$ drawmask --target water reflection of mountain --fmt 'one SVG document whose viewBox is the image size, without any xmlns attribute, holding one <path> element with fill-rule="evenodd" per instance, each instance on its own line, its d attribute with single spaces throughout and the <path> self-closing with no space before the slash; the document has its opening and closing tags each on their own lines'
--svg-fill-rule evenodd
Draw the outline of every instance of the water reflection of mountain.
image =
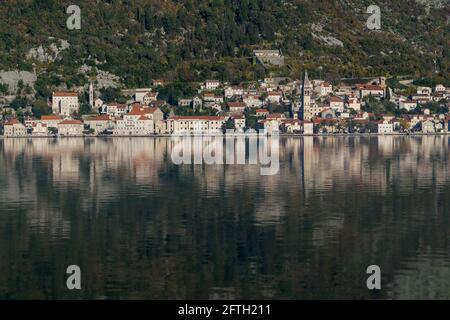
<svg viewBox="0 0 450 320">
<path fill-rule="evenodd" d="M 404 284 L 409 274 L 403 272 L 403 268 L 448 267 L 448 255 L 439 255 L 439 263 L 424 257 L 428 249 L 447 251 L 447 241 L 449 202 L 449 137 L 374 137 L 280 138 L 280 174 L 272 176 L 260 176 L 260 165 L 175 165 L 171 163 L 172 140 L 165 138 L 61 139 L 0 139 L 0 297 L 74 297 L 59 281 L 65 265 L 79 260 L 91 289 L 78 294 L 83 297 L 202 298 L 214 297 L 363 298 L 407 297 Z M 379 263 L 384 274 L 383 285 L 390 285 L 390 293 L 369 293 L 365 287 L 365 266 Z M 438 277 L 418 286 L 438 284 Z"/>
</svg>

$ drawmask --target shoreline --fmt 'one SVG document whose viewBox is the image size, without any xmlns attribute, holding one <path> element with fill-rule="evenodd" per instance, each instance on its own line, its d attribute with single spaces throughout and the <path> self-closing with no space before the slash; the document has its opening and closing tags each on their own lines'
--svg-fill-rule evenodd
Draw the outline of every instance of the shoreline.
<svg viewBox="0 0 450 320">
<path fill-rule="evenodd" d="M 212 137 L 216 136 L 229 137 L 255 137 L 262 136 L 271 137 L 275 136 L 286 137 L 372 137 L 395 136 L 403 136 L 407 137 L 420 136 L 450 136 L 450 132 L 444 132 L 440 133 L 357 133 L 315 134 L 289 134 L 281 133 L 276 135 L 260 134 L 235 134 L 229 135 L 225 134 L 219 135 L 204 134 L 200 135 L 175 135 L 167 134 L 147 135 L 141 136 L 135 135 L 131 136 L 123 135 L 85 135 L 63 136 L 8 136 L 0 135 L 0 139 L 49 139 L 72 138 L 157 138 L 180 137 Z"/>
</svg>

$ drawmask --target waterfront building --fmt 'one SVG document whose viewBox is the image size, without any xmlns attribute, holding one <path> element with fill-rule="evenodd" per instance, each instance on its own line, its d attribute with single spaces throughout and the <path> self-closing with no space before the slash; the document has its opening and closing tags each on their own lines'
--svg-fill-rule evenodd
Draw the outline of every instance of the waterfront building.
<svg viewBox="0 0 450 320">
<path fill-rule="evenodd" d="M 244 130 L 246 126 L 246 120 L 244 115 L 236 115 L 232 117 L 232 118 L 234 122 L 235 130 L 238 132 L 244 132 Z"/>
<path fill-rule="evenodd" d="M 16 119 L 10 119 L 4 126 L 4 136 L 7 137 L 22 137 L 27 135 L 27 129 L 24 124 L 23 124 L 19 121 Z"/>
<path fill-rule="evenodd" d="M 281 126 L 283 132 L 291 134 L 300 133 L 302 133 L 303 129 L 303 121 L 296 119 L 295 120 L 289 119 L 290 120 L 286 120 L 282 121 Z"/>
<path fill-rule="evenodd" d="M 58 134 L 61 136 L 82 136 L 83 134 L 84 129 L 84 125 L 81 121 L 77 120 L 68 119 L 63 121 L 58 124 Z"/>
<path fill-rule="evenodd" d="M 89 128 L 93 130 L 96 135 L 100 134 L 106 131 L 107 130 L 112 130 L 113 128 L 113 123 L 109 115 L 104 114 L 95 117 L 91 117 L 84 120 L 84 122 Z"/>
<path fill-rule="evenodd" d="M 116 121 L 116 125 L 113 132 L 114 135 L 125 136 L 143 136 L 150 135 L 155 133 L 156 126 L 158 122 L 163 121 L 164 113 L 158 108 L 149 108 L 143 107 L 138 104 L 135 104 L 132 109 L 129 113 L 123 115 L 123 118 Z"/>
<path fill-rule="evenodd" d="M 258 122 L 262 125 L 263 129 L 265 130 L 266 134 L 270 135 L 279 133 L 279 129 L 281 124 L 281 119 L 275 118 L 267 118 Z"/>
<path fill-rule="evenodd" d="M 57 115 L 42 115 L 40 121 L 37 122 L 39 122 L 46 125 L 49 128 L 57 128 L 59 123 L 61 123 L 64 119 L 65 118 Z"/>
<path fill-rule="evenodd" d="M 221 116 L 172 116 L 167 121 L 167 127 L 168 133 L 173 134 L 215 134 L 222 133 L 224 122 L 225 124 L 225 117 Z"/>
<path fill-rule="evenodd" d="M 32 128 L 32 132 L 30 133 L 34 136 L 47 136 L 49 132 L 48 133 L 48 128 L 47 124 L 40 122 L 36 122 L 38 123 L 33 123 Z"/>
<path fill-rule="evenodd" d="M 421 128 L 422 133 L 428 134 L 429 133 L 435 133 L 436 131 L 434 121 L 428 119 L 422 122 L 421 123 Z"/>
<path fill-rule="evenodd" d="M 120 117 L 127 113 L 127 105 L 123 104 L 115 103 L 117 102 L 113 102 L 111 103 L 107 103 L 104 111 L 107 115 L 115 117 Z"/>
<path fill-rule="evenodd" d="M 303 123 L 303 134 L 310 135 L 312 135 L 314 132 L 314 123 L 312 121 L 308 121 L 304 120 Z"/>
<path fill-rule="evenodd" d="M 144 105 L 148 105 L 153 102 L 157 101 L 158 93 L 159 92 L 149 92 L 143 97 L 143 101 L 142 101 Z"/>
<path fill-rule="evenodd" d="M 394 132 L 394 124 L 389 120 L 383 120 L 378 123 L 378 133 L 381 134 L 390 134 Z"/>
</svg>

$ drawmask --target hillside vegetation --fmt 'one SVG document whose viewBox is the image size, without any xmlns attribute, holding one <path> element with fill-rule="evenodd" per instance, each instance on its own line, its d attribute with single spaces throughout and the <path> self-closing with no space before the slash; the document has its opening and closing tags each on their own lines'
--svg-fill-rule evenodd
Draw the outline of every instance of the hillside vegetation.
<svg viewBox="0 0 450 320">
<path fill-rule="evenodd" d="M 125 87 L 146 86 L 155 78 L 185 82 L 200 81 L 211 77 L 233 82 L 250 81 L 271 75 L 298 77 L 304 69 L 308 69 L 312 76 L 360 77 L 384 74 L 434 78 L 438 81 L 449 83 L 450 59 L 450 1 L 372 0 L 285 0 L 179 0 L 80 0 L 75 2 L 81 7 L 82 19 L 81 30 L 68 30 L 66 8 L 74 1 L 44 0 L 5 0 L 0 6 L 0 70 L 34 71 L 38 76 L 32 91 L 43 97 L 49 94 L 49 88 L 65 86 L 69 88 L 84 85 L 89 77 L 98 76 L 99 72 L 121 78 L 116 81 Z M 252 52 L 255 48 L 280 49 L 286 57 L 286 65 L 281 68 L 266 69 L 253 61 Z M 382 11 L 382 31 L 366 30 L 367 7 L 372 4 L 378 4 Z M 435 56 L 439 74 L 435 74 Z"/>
</svg>

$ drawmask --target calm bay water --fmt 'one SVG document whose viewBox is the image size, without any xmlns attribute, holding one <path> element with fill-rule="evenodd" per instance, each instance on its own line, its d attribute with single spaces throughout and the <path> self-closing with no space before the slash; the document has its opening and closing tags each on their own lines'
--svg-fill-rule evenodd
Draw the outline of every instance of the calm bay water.
<svg viewBox="0 0 450 320">
<path fill-rule="evenodd" d="M 273 176 L 261 176 L 259 165 L 174 165 L 171 160 L 171 138 L 0 139 L 0 299 L 136 298 L 149 299 L 289 299 L 338 298 L 361 299 L 450 298 L 450 256 L 449 252 L 450 208 L 450 138 L 442 136 L 423 137 L 366 137 L 280 138 L 280 172 Z M 382 290 L 373 293 L 366 288 L 366 267 L 373 264 L 380 265 L 382 273 Z M 66 267 L 73 264 L 80 265 L 82 272 L 82 291 L 66 290 Z"/>
</svg>

